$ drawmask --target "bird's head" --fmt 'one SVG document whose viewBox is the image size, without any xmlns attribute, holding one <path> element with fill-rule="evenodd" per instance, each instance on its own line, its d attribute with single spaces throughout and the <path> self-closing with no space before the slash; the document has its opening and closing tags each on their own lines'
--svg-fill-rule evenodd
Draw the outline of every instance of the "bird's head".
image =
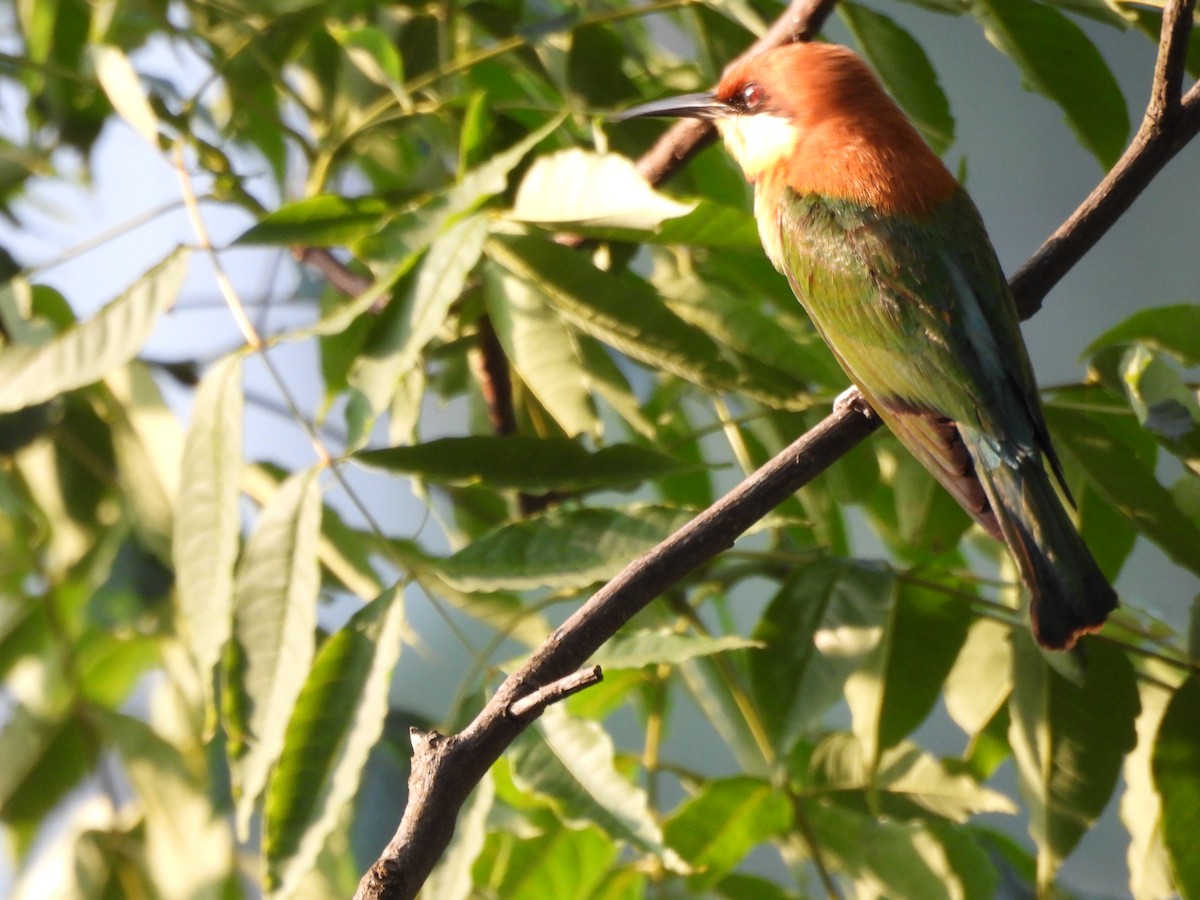
<svg viewBox="0 0 1200 900">
<path fill-rule="evenodd" d="M 748 180 L 757 183 L 787 184 L 798 192 L 852 200 L 890 212 L 921 213 L 939 204 L 955 189 L 955 181 L 863 61 L 848 48 L 822 43 L 794 43 L 764 53 L 730 67 L 714 91 L 667 98 L 633 108 L 620 115 L 619 119 L 653 116 L 712 119 Z"/>
</svg>

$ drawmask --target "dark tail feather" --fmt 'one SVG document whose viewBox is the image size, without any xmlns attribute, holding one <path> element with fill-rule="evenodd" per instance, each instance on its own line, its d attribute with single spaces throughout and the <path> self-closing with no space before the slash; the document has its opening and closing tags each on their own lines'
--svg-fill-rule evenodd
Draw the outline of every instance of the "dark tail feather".
<svg viewBox="0 0 1200 900">
<path fill-rule="evenodd" d="M 1039 644 L 1050 649 L 1070 649 L 1083 634 L 1098 631 L 1110 612 L 1118 605 L 1118 599 L 1069 517 L 1038 460 L 1022 460 L 1017 467 L 1002 463 L 990 470 L 982 480 L 1000 524 L 1006 542 L 1031 592 L 1030 616 L 1033 633 Z"/>
</svg>

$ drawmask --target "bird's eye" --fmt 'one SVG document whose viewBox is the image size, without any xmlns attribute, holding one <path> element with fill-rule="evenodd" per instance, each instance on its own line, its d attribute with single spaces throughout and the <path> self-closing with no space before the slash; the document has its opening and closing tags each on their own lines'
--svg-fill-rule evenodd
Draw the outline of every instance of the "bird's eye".
<svg viewBox="0 0 1200 900">
<path fill-rule="evenodd" d="M 763 101 L 764 93 L 761 87 L 756 83 L 751 82 L 744 87 L 740 94 L 741 104 L 746 111 L 754 111 Z"/>
</svg>

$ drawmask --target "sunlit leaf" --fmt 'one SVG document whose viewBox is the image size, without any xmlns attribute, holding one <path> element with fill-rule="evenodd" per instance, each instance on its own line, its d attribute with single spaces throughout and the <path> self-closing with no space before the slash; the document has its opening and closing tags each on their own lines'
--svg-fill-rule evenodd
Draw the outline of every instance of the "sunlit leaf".
<svg viewBox="0 0 1200 900">
<path fill-rule="evenodd" d="M 384 722 L 391 671 L 399 657 L 404 608 L 400 588 L 392 588 L 366 606 L 322 644 L 288 723 L 283 750 L 267 789 L 264 823 L 265 886 L 272 893 L 286 895 L 301 876 L 311 869 L 326 838 L 339 820 L 344 806 L 354 797 L 369 750 L 378 738 Z"/>
<path fill-rule="evenodd" d="M 1154 781 L 1162 802 L 1162 836 L 1167 848 L 1176 885 L 1182 895 L 1189 898 L 1200 896 L 1200 847 L 1195 838 L 1200 825 L 1200 679 L 1193 673 L 1174 693 L 1167 705 L 1156 738 L 1151 762 Z"/>
<path fill-rule="evenodd" d="M 514 781 L 524 790 L 533 791 L 553 798 L 560 813 L 570 824 L 591 823 L 598 825 L 614 838 L 631 843 L 640 850 L 658 855 L 668 867 L 678 871 L 685 869 L 678 858 L 664 846 L 661 830 L 651 813 L 645 791 L 633 784 L 616 770 L 612 740 L 597 722 L 572 718 L 561 707 L 553 706 L 545 711 L 534 728 L 519 737 L 510 754 Z"/>
<path fill-rule="evenodd" d="M 533 285 L 513 277 L 495 267 L 486 268 L 485 297 L 492 324 L 509 360 L 521 379 L 570 437 L 586 434 L 596 435 L 601 429 L 590 393 L 590 378 L 582 359 L 575 333 L 564 323 Z"/>
<path fill-rule="evenodd" d="M 1082 685 L 1073 684 L 1052 668 L 1026 632 L 1014 632 L 1014 686 L 1009 706 L 1011 718 L 1009 737 L 1018 774 L 1020 791 L 1030 811 L 1030 832 L 1038 848 L 1038 884 L 1048 887 L 1060 865 L 1107 804 L 1118 779 L 1123 758 L 1136 742 L 1134 721 L 1140 707 L 1132 665 L 1120 649 L 1102 640 L 1087 644 L 1087 664 Z"/>
<path fill-rule="evenodd" d="M 215 364 L 199 385 L 185 442 L 178 508 L 188 512 L 175 520 L 172 553 L 176 569 L 176 591 L 184 638 L 206 688 L 232 628 L 233 570 L 240 535 L 239 480 L 242 467 L 242 356 L 236 353 Z"/>
<path fill-rule="evenodd" d="M 538 158 L 527 172 L 518 189 L 511 214 L 517 221 L 568 226 L 575 222 L 605 227 L 652 230 L 665 220 L 681 216 L 693 210 L 696 205 L 677 202 L 653 189 L 630 159 L 616 154 L 598 154 L 575 148 Z"/>
<path fill-rule="evenodd" d="M 291 203 L 268 214 L 240 236 L 234 243 L 241 245 L 271 245 L 317 247 L 342 246 L 373 232 L 389 209 L 387 203 L 376 197 L 345 197 L 337 195 L 322 194 Z"/>
<path fill-rule="evenodd" d="M 760 643 L 737 635 L 712 636 L 680 633 L 667 629 L 643 629 L 618 633 L 594 655 L 592 661 L 600 665 L 607 671 L 611 669 L 638 668 L 649 665 L 674 665 L 690 659 L 741 649 L 755 649 L 763 647 Z"/>
<path fill-rule="evenodd" d="M 116 111 L 136 132 L 154 148 L 158 149 L 158 121 L 131 61 L 120 48 L 112 45 L 96 44 L 90 48 L 96 76 Z"/>
<path fill-rule="evenodd" d="M 1161 684 L 1147 680 L 1138 684 L 1141 711 L 1136 721 L 1137 747 L 1126 757 L 1122 771 L 1127 786 L 1120 799 L 1120 817 L 1130 836 L 1126 857 L 1130 875 L 1129 885 L 1132 896 L 1139 898 L 1153 898 L 1168 897 L 1174 894 L 1169 862 L 1162 831 L 1162 799 L 1155 786 L 1152 765 L 1156 737 L 1171 694 Z"/>
<path fill-rule="evenodd" d="M 227 661 L 224 690 L 231 770 L 240 833 L 246 834 L 259 795 L 266 785 L 268 772 L 279 754 L 291 711 L 308 673 L 315 652 L 316 608 L 320 580 L 317 553 L 321 516 L 321 499 L 317 470 L 307 470 L 292 476 L 263 510 L 253 533 L 248 538 L 236 578 L 233 613 L 233 628 Z"/>
<path fill-rule="evenodd" d="M 88 320 L 66 330 L 38 346 L 11 343 L 0 350 L 0 412 L 8 412 L 45 401 L 61 393 L 90 384 L 131 360 L 142 348 L 159 318 L 176 300 L 186 271 L 188 252 L 180 248 Z"/>
<path fill-rule="evenodd" d="M 786 798 L 767 782 L 747 777 L 735 777 L 707 782 L 697 795 L 687 800 L 668 819 L 665 828 L 667 842 L 698 872 L 688 880 L 695 887 L 710 887 L 731 870 L 758 844 L 787 830 L 792 822 L 791 808 Z"/>
</svg>

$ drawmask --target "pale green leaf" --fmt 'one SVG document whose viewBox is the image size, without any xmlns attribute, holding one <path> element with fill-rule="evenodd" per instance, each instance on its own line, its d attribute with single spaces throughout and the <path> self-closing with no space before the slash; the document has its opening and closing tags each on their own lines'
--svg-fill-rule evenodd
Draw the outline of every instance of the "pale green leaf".
<svg viewBox="0 0 1200 900">
<path fill-rule="evenodd" d="M 420 354 L 443 326 L 451 306 L 463 292 L 468 276 L 480 258 L 489 227 L 486 216 L 477 215 L 466 218 L 452 226 L 434 241 L 417 269 L 409 291 L 393 302 L 397 308 L 388 310 L 387 317 L 368 339 L 365 347 L 348 374 L 348 383 L 365 398 L 373 415 L 382 412 L 390 402 L 400 378 L 418 363 Z"/>
<path fill-rule="evenodd" d="M 551 706 L 543 714 L 535 727 L 519 737 L 511 752 L 514 780 L 521 789 L 552 797 L 561 814 L 571 823 L 589 822 L 598 825 L 616 839 L 630 842 L 640 850 L 660 857 L 666 866 L 678 872 L 685 870 L 677 856 L 664 845 L 661 830 L 650 810 L 646 793 L 617 771 L 612 740 L 598 723 L 569 716 L 560 706 Z"/>
<path fill-rule="evenodd" d="M 864 809 L 876 804 L 884 814 L 897 819 L 922 818 L 930 814 L 963 824 L 973 815 L 981 813 L 1016 813 L 1016 806 L 1005 795 L 981 785 L 968 775 L 951 773 L 942 762 L 913 743 L 905 741 L 887 750 L 874 762 L 864 755 L 864 746 L 850 733 L 836 733 L 824 739 L 811 754 L 811 782 L 807 789 L 815 796 L 827 794 L 836 802 Z"/>
<path fill-rule="evenodd" d="M 176 593 L 184 639 L 197 666 L 208 697 L 212 674 L 232 627 L 233 571 L 240 536 L 239 481 L 242 468 L 242 356 L 237 352 L 215 364 L 204 377 L 196 393 L 191 422 L 185 440 L 178 508 L 188 512 L 175 518 L 172 551 L 176 572 Z"/>
<path fill-rule="evenodd" d="M 1094 340 L 1084 352 L 1084 356 L 1092 356 L 1103 348 L 1135 343 L 1142 343 L 1171 356 L 1188 366 L 1200 365 L 1200 304 L 1182 304 L 1138 311 Z"/>
<path fill-rule="evenodd" d="M 587 898 L 606 882 L 619 850 L 609 834 L 596 827 L 574 829 L 563 826 L 528 840 L 509 839 L 510 843 L 505 849 L 503 876 L 495 887 L 495 896 L 508 900 L 547 900 L 551 898 Z"/>
<path fill-rule="evenodd" d="M 1136 721 L 1137 745 L 1126 757 L 1122 770 L 1126 786 L 1120 798 L 1120 818 L 1130 836 L 1126 857 L 1131 895 L 1138 900 L 1160 900 L 1174 895 L 1169 862 L 1162 832 L 1162 800 L 1154 783 L 1152 764 L 1155 742 L 1171 693 L 1159 682 L 1147 680 L 1138 683 L 1141 711 Z M 1170 674 L 1162 671 L 1158 676 Z"/>
<path fill-rule="evenodd" d="M 521 379 L 570 438 L 583 434 L 598 436 L 600 426 L 590 394 L 590 379 L 581 359 L 575 333 L 567 326 L 533 285 L 512 276 L 492 265 L 485 269 L 485 299 L 492 324 L 508 359 Z"/>
<path fill-rule="evenodd" d="M 954 665 L 946 678 L 944 696 L 947 710 L 953 720 L 967 735 L 974 737 L 986 727 L 1006 701 L 1011 690 L 1012 666 L 1012 646 L 1009 637 L 1010 628 L 989 619 L 980 619 L 972 624 Z"/>
<path fill-rule="evenodd" d="M 396 586 L 369 603 L 322 645 L 288 722 L 283 750 L 267 788 L 264 822 L 265 885 L 271 896 L 286 896 L 298 880 L 313 867 L 324 842 L 340 818 L 344 806 L 354 797 L 368 753 L 380 735 L 387 711 L 390 676 L 400 652 L 404 610 L 400 588 Z"/>
<path fill-rule="evenodd" d="M 61 393 L 91 384 L 128 362 L 141 350 L 161 314 L 173 304 L 182 286 L 187 264 L 187 250 L 179 249 L 103 308 L 91 319 L 69 328 L 39 346 L 9 344 L 0 350 L 0 412 L 8 412 L 43 402 Z"/>
<path fill-rule="evenodd" d="M 1048 889 L 1060 865 L 1107 803 L 1117 782 L 1124 756 L 1136 743 L 1134 721 L 1140 707 L 1132 665 L 1119 648 L 1101 640 L 1087 644 L 1087 665 L 1082 685 L 1073 684 L 1055 670 L 1025 632 L 1014 632 L 1014 686 L 1009 705 L 1010 719 L 1009 738 L 1017 768 L 1019 788 L 1030 812 L 1030 832 L 1038 848 L 1038 885 Z"/>
<path fill-rule="evenodd" d="M 112 45 L 95 44 L 90 47 L 92 62 L 97 79 L 117 113 L 145 140 L 154 148 L 158 150 L 158 120 L 130 60 L 120 48 Z"/>
<path fill-rule="evenodd" d="M 230 764 L 239 832 L 246 835 L 259 796 L 266 785 L 268 774 L 282 747 L 289 716 L 309 670 L 315 652 L 316 608 L 320 583 L 317 550 L 321 519 L 321 496 L 317 470 L 297 473 L 286 481 L 261 513 L 257 526 L 246 542 L 235 585 L 232 632 L 224 688 Z"/>
<path fill-rule="evenodd" d="M 680 633 L 664 628 L 621 631 L 607 642 L 591 659 L 605 669 L 632 669 L 650 665 L 676 665 L 690 659 L 727 652 L 732 650 L 762 648 L 762 643 L 735 635 L 714 636 Z"/>
<path fill-rule="evenodd" d="M 857 897 L 896 900 L 949 900 L 993 897 L 997 887 L 997 874 L 986 853 L 964 827 L 935 822 L 915 822 L 900 823 L 877 819 L 833 805 L 806 804 L 805 809 L 814 838 L 830 866 L 854 878 Z"/>
<path fill-rule="evenodd" d="M 600 154 L 577 148 L 572 148 L 537 158 L 518 187 L 511 216 L 519 221 L 568 227 L 573 223 L 607 227 L 652 230 L 665 220 L 685 215 L 695 208 L 695 204 L 680 203 L 655 190 L 627 157 L 615 154 Z"/>
<path fill-rule="evenodd" d="M 827 709 L 842 698 L 844 684 L 878 649 L 896 590 L 894 577 L 884 568 L 829 558 L 804 567 L 787 579 L 771 602 L 751 636 L 767 645 L 763 651 L 751 654 L 748 661 L 754 695 L 777 747 L 789 749 L 799 736 L 820 723 Z"/>
<path fill-rule="evenodd" d="M 135 361 L 107 375 L 104 382 L 109 392 L 102 398 L 112 425 L 113 443 L 124 489 L 134 511 L 138 534 L 152 550 L 164 560 L 169 560 L 176 500 L 179 492 L 184 435 L 178 419 L 167 405 L 148 368 L 142 363 Z"/>
<path fill-rule="evenodd" d="M 166 742 L 147 725 L 131 717 L 118 714 L 103 714 L 103 724 L 109 738 L 116 747 L 126 775 L 136 794 L 145 818 L 144 858 L 160 897 L 166 900 L 221 900 L 225 897 L 226 880 L 233 863 L 234 839 L 229 823 L 216 811 L 206 790 L 177 748 Z"/>
</svg>

